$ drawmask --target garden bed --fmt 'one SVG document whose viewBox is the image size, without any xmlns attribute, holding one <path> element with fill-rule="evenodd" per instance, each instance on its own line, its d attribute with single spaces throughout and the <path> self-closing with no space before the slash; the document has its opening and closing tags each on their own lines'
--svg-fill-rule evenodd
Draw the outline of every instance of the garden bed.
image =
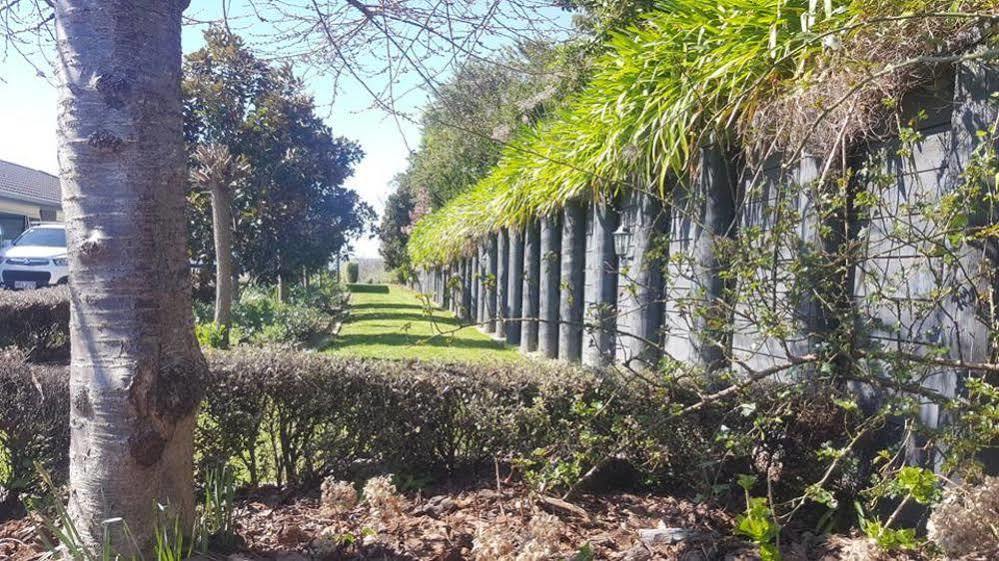
<svg viewBox="0 0 999 561">
<path fill-rule="evenodd" d="M 732 536 L 734 516 L 720 508 L 673 497 L 621 493 L 583 496 L 572 508 L 532 493 L 522 485 L 483 480 L 458 487 L 441 487 L 403 496 L 394 509 L 374 508 L 366 502 L 344 510 L 333 510 L 316 495 L 288 496 L 271 487 L 237 499 L 236 526 L 241 545 L 238 552 L 226 554 L 229 560 L 275 559 L 285 561 L 344 561 L 353 560 L 418 561 L 473 561 L 596 560 L 629 561 L 673 560 L 694 561 L 714 559 L 734 561 L 759 559 L 748 543 Z M 782 547 L 786 560 L 924 560 L 918 553 L 880 554 L 870 547 L 866 539 L 840 536 L 817 537 L 807 533 L 786 533 Z M 38 519 L 26 518 L 0 524 L 0 558 L 16 561 L 37 561 L 47 553 L 37 536 L 42 527 Z M 211 554 L 214 560 L 227 557 L 219 554 Z"/>
</svg>

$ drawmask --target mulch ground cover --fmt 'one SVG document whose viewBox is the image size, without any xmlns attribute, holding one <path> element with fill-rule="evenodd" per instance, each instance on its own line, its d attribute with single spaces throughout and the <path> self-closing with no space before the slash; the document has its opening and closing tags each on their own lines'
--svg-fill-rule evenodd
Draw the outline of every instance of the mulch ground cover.
<svg viewBox="0 0 999 561">
<path fill-rule="evenodd" d="M 666 560 L 699 561 L 735 561 L 759 559 L 752 547 L 732 535 L 734 516 L 723 509 L 672 497 L 635 494 L 609 494 L 584 496 L 570 504 L 553 497 L 538 496 L 521 485 L 496 486 L 483 483 L 460 489 L 439 489 L 426 493 L 398 495 L 391 501 L 373 505 L 366 502 L 344 509 L 322 503 L 318 495 L 289 496 L 275 489 L 264 489 L 238 499 L 235 516 L 240 543 L 234 552 L 210 554 L 206 557 L 231 561 L 277 560 L 282 561 L 337 561 L 360 560 L 408 561 L 499 561 L 588 560 L 633 561 Z M 864 539 L 840 537 L 822 539 L 803 534 L 782 540 L 785 560 L 811 560 L 922 559 L 916 555 L 881 556 Z M 43 524 L 34 516 L 0 523 L 0 559 L 14 561 L 40 561 L 49 556 L 37 535 Z"/>
</svg>

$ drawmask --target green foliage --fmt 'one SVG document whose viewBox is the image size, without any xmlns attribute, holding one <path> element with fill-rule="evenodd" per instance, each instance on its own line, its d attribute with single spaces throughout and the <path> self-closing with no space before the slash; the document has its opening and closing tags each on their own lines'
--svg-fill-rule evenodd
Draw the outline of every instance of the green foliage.
<svg viewBox="0 0 999 561">
<path fill-rule="evenodd" d="M 608 52 L 597 59 L 589 84 L 546 120 L 515 138 L 491 173 L 467 193 L 453 200 L 447 207 L 417 222 L 410 241 L 410 255 L 415 266 L 446 263 L 468 249 L 469 242 L 496 228 L 553 212 L 573 198 L 584 196 L 610 197 L 635 182 L 665 190 L 668 175 L 685 175 L 703 142 L 724 141 L 732 121 L 751 118 L 753 108 L 785 81 L 800 76 L 814 54 L 822 49 L 815 32 L 847 20 L 846 13 L 823 14 L 808 0 L 740 0 L 722 5 L 710 0 L 665 0 L 633 27 L 611 35 Z"/>
<path fill-rule="evenodd" d="M 939 481 L 936 475 L 929 469 L 913 466 L 905 466 L 898 471 L 892 485 L 895 496 L 909 496 L 921 504 L 929 504 L 937 500 L 940 495 Z"/>
<path fill-rule="evenodd" d="M 204 348 L 224 349 L 228 347 L 231 341 L 241 341 L 244 337 L 240 329 L 235 326 L 231 328 L 223 325 L 218 325 L 213 322 L 199 323 L 195 326 L 195 334 L 200 346 Z"/>
<path fill-rule="evenodd" d="M 172 512 L 168 505 L 157 505 L 157 521 L 154 531 L 154 552 L 156 561 L 183 561 L 191 557 L 194 552 L 195 540 L 186 537 L 191 533 L 191 529 L 182 527 L 180 516 Z"/>
<path fill-rule="evenodd" d="M 884 550 L 915 549 L 919 544 L 914 529 L 893 529 L 887 523 L 883 523 L 875 519 L 868 519 L 864 514 L 863 508 L 858 502 L 855 506 L 857 511 L 859 524 L 861 531 L 879 547 Z"/>
<path fill-rule="evenodd" d="M 902 529 L 892 529 L 877 521 L 862 520 L 860 524 L 861 530 L 869 539 L 873 540 L 878 547 L 885 550 L 910 549 L 915 549 L 919 543 L 916 537 L 915 530 L 910 528 Z"/>
<path fill-rule="evenodd" d="M 573 8 L 583 11 L 575 19 L 576 25 L 592 34 L 595 41 L 605 41 L 612 33 L 635 23 L 643 13 L 653 9 L 658 0 L 562 0 L 563 6 Z"/>
<path fill-rule="evenodd" d="M 745 512 L 737 517 L 735 529 L 737 534 L 747 537 L 759 547 L 760 556 L 762 561 L 780 561 L 782 557 L 779 548 L 776 543 L 780 531 L 780 527 L 775 520 L 766 498 L 750 498 L 747 491 L 746 502 L 747 506 Z"/>
<path fill-rule="evenodd" d="M 220 467 L 206 469 L 204 480 L 204 497 L 198 513 L 197 530 L 195 534 L 199 542 L 199 550 L 229 551 L 236 543 L 236 528 L 234 518 L 234 504 L 236 489 L 236 478 L 232 469 L 227 464 Z"/>
<path fill-rule="evenodd" d="M 571 557 L 569 561 L 594 561 L 596 558 L 595 553 L 591 545 L 587 543 L 580 547 L 578 551 Z"/>
<path fill-rule="evenodd" d="M 342 288 L 327 277 L 305 288 L 297 285 L 290 288 L 288 302 L 279 302 L 271 287 L 247 286 L 241 291 L 239 300 L 233 305 L 233 325 L 229 333 L 228 341 L 230 346 L 241 344 L 290 344 L 296 346 L 322 346 L 331 336 L 336 324 L 342 320 L 347 310 L 346 295 Z M 202 348 L 225 348 L 225 329 L 212 323 L 210 317 L 211 311 L 208 307 L 196 308 L 196 334 Z"/>
<path fill-rule="evenodd" d="M 500 53 L 492 60 L 470 60 L 464 63 L 450 80 L 436 89 L 433 98 L 422 116 L 423 134 L 419 148 L 412 156 L 407 171 L 396 179 L 401 189 L 424 192 L 432 209 L 439 208 L 483 178 L 500 158 L 503 142 L 509 140 L 517 130 L 536 120 L 576 85 L 578 70 L 575 63 L 563 56 L 565 51 L 540 42 L 525 42 Z"/>
<path fill-rule="evenodd" d="M 398 180 L 396 188 L 387 198 L 378 232 L 380 243 L 379 252 L 383 259 L 386 269 L 406 272 L 410 267 L 408 254 L 406 248 L 409 238 L 410 217 L 415 208 L 415 202 L 411 191 L 411 187 Z"/>
<path fill-rule="evenodd" d="M 359 279 L 359 264 L 356 262 L 349 262 L 346 267 L 346 274 L 348 283 L 357 283 Z"/>
</svg>

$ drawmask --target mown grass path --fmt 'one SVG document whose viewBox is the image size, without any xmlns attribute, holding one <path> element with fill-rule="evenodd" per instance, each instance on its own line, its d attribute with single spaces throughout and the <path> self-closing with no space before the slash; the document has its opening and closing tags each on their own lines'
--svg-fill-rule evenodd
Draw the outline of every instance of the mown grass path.
<svg viewBox="0 0 999 561">
<path fill-rule="evenodd" d="M 429 307 L 416 291 L 396 285 L 361 285 L 351 293 L 350 317 L 327 351 L 335 354 L 394 359 L 431 359 L 453 361 L 514 361 L 522 359 L 516 350 L 490 338 L 473 327 L 462 327 L 451 312 Z"/>
</svg>

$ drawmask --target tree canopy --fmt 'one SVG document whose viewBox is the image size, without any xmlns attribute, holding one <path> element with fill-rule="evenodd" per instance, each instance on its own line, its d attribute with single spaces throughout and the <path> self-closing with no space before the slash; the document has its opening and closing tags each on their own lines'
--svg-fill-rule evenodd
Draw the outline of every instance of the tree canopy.
<svg viewBox="0 0 999 561">
<path fill-rule="evenodd" d="M 250 174 L 235 187 L 233 195 L 235 244 L 234 253 L 237 270 L 265 282 L 301 271 L 324 268 L 332 256 L 347 247 L 350 240 L 366 231 L 375 214 L 354 192 L 343 186 L 364 154 L 355 142 L 335 135 L 316 113 L 314 100 L 304 93 L 304 85 L 289 65 L 274 66 L 254 56 L 240 38 L 216 27 L 205 33 L 205 47 L 187 56 L 183 86 L 185 102 L 185 132 L 188 145 L 219 144 L 228 146 L 233 155 L 245 157 L 250 166 Z M 193 260 L 207 265 L 213 261 L 210 206 L 207 195 L 192 184 L 189 194 L 190 243 Z"/>
</svg>

